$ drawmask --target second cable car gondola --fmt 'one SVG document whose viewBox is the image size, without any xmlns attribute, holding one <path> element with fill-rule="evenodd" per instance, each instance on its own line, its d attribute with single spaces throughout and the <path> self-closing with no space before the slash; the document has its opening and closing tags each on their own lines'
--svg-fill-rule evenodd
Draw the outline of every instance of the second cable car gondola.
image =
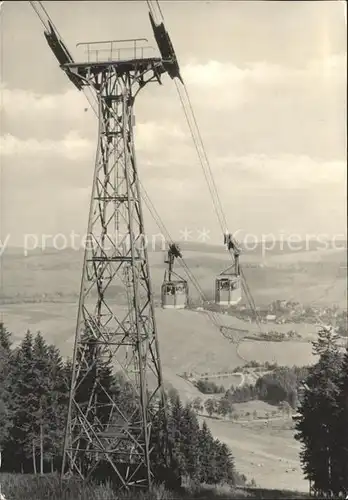
<svg viewBox="0 0 348 500">
<path fill-rule="evenodd" d="M 168 266 L 165 272 L 164 279 L 161 292 L 162 308 L 167 309 L 182 309 L 186 307 L 188 303 L 188 282 L 173 271 L 173 267 L 175 258 L 182 257 L 179 247 L 174 243 L 170 244 L 165 262 Z"/>
<path fill-rule="evenodd" d="M 241 292 L 241 282 L 239 260 L 241 250 L 233 240 L 230 234 L 225 236 L 225 243 L 229 251 L 233 250 L 234 262 L 232 266 L 220 273 L 215 282 L 215 304 L 222 306 L 231 306 L 236 305 L 240 302 L 242 297 Z"/>
</svg>

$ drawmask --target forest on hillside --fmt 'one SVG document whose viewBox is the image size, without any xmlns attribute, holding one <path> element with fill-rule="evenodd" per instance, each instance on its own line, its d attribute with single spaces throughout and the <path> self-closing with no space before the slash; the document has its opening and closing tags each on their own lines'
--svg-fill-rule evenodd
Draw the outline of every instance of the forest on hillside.
<svg viewBox="0 0 348 500">
<path fill-rule="evenodd" d="M 10 332 L 0 323 L 0 447 L 2 451 L 2 471 L 42 474 L 60 471 L 72 366 L 70 361 L 63 361 L 59 351 L 55 346 L 47 344 L 40 332 L 34 336 L 29 330 L 18 347 L 12 348 Z M 189 479 L 197 483 L 213 484 L 226 483 L 232 485 L 245 482 L 245 478 L 236 472 L 233 456 L 227 446 L 214 438 L 204 422 L 200 427 L 196 414 L 189 405 L 184 407 L 176 391 L 170 391 L 167 398 L 168 432 L 171 450 L 170 464 L 167 457 L 163 455 L 162 442 L 164 427 L 163 413 L 154 412 L 152 439 L 153 448 L 152 457 L 153 468 L 158 474 L 158 482 L 169 482 L 171 487 L 179 486 L 183 478 Z M 103 386 L 107 388 L 124 412 L 131 414 L 138 403 L 134 396 L 133 387 L 120 373 L 113 373 L 109 365 L 103 362 L 99 372 L 103 378 Z M 91 376 L 82 386 L 78 396 L 81 402 L 88 399 L 89 390 L 88 383 L 93 384 Z"/>
</svg>

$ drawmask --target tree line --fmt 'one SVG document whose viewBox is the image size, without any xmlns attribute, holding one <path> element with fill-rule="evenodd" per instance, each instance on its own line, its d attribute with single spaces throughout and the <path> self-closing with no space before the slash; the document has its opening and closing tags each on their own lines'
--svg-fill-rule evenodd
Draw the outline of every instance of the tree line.
<svg viewBox="0 0 348 500">
<path fill-rule="evenodd" d="M 17 348 L 13 348 L 10 334 L 0 322 L 0 449 L 2 453 L 2 470 L 23 473 L 46 473 L 60 470 L 72 368 L 71 362 L 63 360 L 57 347 L 47 344 L 40 332 L 34 336 L 29 330 Z M 236 473 L 233 457 L 227 446 L 213 437 L 205 422 L 200 425 L 195 411 L 188 405 L 183 405 L 176 391 L 171 391 L 167 398 L 167 417 L 164 421 L 163 412 L 155 413 L 152 436 L 154 447 L 152 457 L 153 467 L 155 471 L 169 464 L 172 472 L 179 478 L 179 482 L 185 477 L 197 483 L 217 484 L 221 482 L 233 484 L 245 480 Z M 134 407 L 137 403 L 133 395 L 131 384 L 119 373 L 113 373 L 111 367 L 103 361 L 104 365 L 99 367 L 99 377 L 103 376 L 103 384 L 125 411 L 134 411 Z M 78 397 L 82 399 L 88 397 L 90 384 L 93 384 L 92 377 L 85 377 Z M 163 455 L 163 434 L 167 430 L 170 455 Z"/>
</svg>

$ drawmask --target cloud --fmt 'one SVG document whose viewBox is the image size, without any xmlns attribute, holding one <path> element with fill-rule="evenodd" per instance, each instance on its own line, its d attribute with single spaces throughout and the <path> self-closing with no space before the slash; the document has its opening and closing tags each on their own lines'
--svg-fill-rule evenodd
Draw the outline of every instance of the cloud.
<svg viewBox="0 0 348 500">
<path fill-rule="evenodd" d="M 315 190 L 319 187 L 329 188 L 334 185 L 340 188 L 346 181 L 347 175 L 345 161 L 319 161 L 306 156 L 282 155 L 278 156 L 256 155 L 252 155 L 237 157 L 233 155 L 220 158 L 216 162 L 218 176 L 221 171 L 226 173 L 232 177 L 234 173 L 238 178 L 242 178 L 251 185 L 262 184 L 269 189 L 287 190 L 288 189 L 308 189 Z"/>
<path fill-rule="evenodd" d="M 89 164 L 94 162 L 97 145 L 97 137 L 84 137 L 77 131 L 71 131 L 61 140 L 53 140 L 49 139 L 39 140 L 35 138 L 21 139 L 10 134 L 6 134 L 0 137 L 1 156 L 11 162 L 15 161 L 25 168 L 31 158 L 35 158 L 35 170 L 47 169 L 47 159 L 50 158 L 51 168 L 54 163 L 53 159 L 64 158 L 67 163 L 67 170 L 71 168 L 67 161 L 75 161 L 73 168 L 81 169 L 80 160 L 87 160 Z M 194 154 L 191 144 L 187 144 L 189 137 L 177 126 L 169 122 L 157 123 L 150 122 L 136 124 L 135 131 L 136 154 L 141 163 L 151 167 L 161 166 L 163 173 L 163 167 L 183 163 Z M 64 169 L 64 165 L 59 165 L 60 174 Z"/>
<path fill-rule="evenodd" d="M 331 92 L 335 92 L 339 86 L 343 92 L 346 80 L 346 55 L 336 55 L 311 61 L 303 68 L 285 67 L 265 62 L 258 62 L 246 64 L 241 68 L 231 63 L 224 63 L 217 61 L 210 61 L 205 64 L 190 64 L 183 68 L 182 72 L 189 89 L 193 96 L 195 102 L 204 101 L 209 108 L 219 110 L 230 108 L 243 108 L 244 104 L 262 99 L 269 93 L 282 93 L 286 97 L 289 93 L 293 96 L 300 91 L 310 99 L 313 92 L 317 96 L 318 90 L 325 91 L 324 87 Z"/>
<path fill-rule="evenodd" d="M 170 139 L 177 143 L 183 141 L 187 136 L 181 129 L 181 128 L 174 123 L 163 121 L 159 123 L 153 121 L 149 121 L 145 123 L 140 123 L 136 126 L 135 131 L 136 149 L 140 151 L 152 152 L 161 150 L 163 146 Z"/>
<path fill-rule="evenodd" d="M 244 101 L 255 97 L 255 90 L 267 87 L 272 88 L 276 85 L 280 88 L 309 83 L 318 86 L 322 82 L 334 85 L 340 83 L 344 85 L 346 78 L 346 55 L 335 54 L 328 57 L 310 61 L 307 66 L 301 69 L 281 66 L 264 62 L 251 63 L 238 66 L 230 62 L 222 62 L 211 60 L 203 64 L 191 63 L 182 66 L 182 72 L 184 79 L 193 96 L 196 92 L 200 96 L 209 92 L 211 97 L 203 103 L 205 107 L 212 108 L 222 105 L 229 106 L 242 106 Z M 78 120 L 87 116 L 83 112 L 89 106 L 84 94 L 73 88 L 61 94 L 50 94 L 40 95 L 31 91 L 20 89 L 10 89 L 3 84 L 1 90 L 2 100 L 0 110 L 6 112 L 7 117 L 28 117 L 39 119 L 53 119 Z M 154 90 L 147 94 L 146 98 L 154 112 L 161 111 L 161 102 L 174 95 L 172 82 L 169 80 L 165 82 L 168 92 L 162 92 L 158 89 Z M 158 106 L 153 106 L 155 100 Z"/>
<path fill-rule="evenodd" d="M 50 117 L 57 118 L 57 113 L 67 119 L 75 119 L 79 117 L 88 104 L 84 95 L 73 88 L 61 94 L 45 94 L 41 95 L 29 90 L 19 89 L 10 89 L 3 85 L 1 89 L 1 103 L 0 110 L 5 112 L 10 117 L 29 116 L 33 118 L 39 119 L 43 117 Z"/>
<path fill-rule="evenodd" d="M 270 84 L 277 84 L 286 82 L 290 79 L 295 80 L 306 78 L 320 77 L 327 76 L 332 79 L 345 77 L 346 59 L 346 54 L 334 54 L 325 58 L 312 60 L 303 68 L 290 67 L 282 66 L 265 62 L 253 62 L 245 64 L 241 68 L 231 63 L 224 63 L 212 60 L 204 64 L 189 64 L 183 67 L 182 71 L 185 81 L 190 85 L 203 88 L 230 87 L 231 84 L 252 83 L 265 85 Z"/>
<path fill-rule="evenodd" d="M 313 61 L 304 68 L 289 68 L 263 63 L 251 64 L 238 67 L 234 64 L 211 61 L 205 64 L 188 64 L 183 71 L 223 206 L 233 227 L 247 227 L 249 231 L 264 230 L 283 227 L 291 231 L 301 226 L 305 230 L 314 226 L 321 232 L 345 226 L 346 149 L 345 128 L 346 111 L 343 107 L 346 59 L 338 55 L 326 59 Z M 15 214 L 7 221 L 37 219 L 35 226 L 39 227 L 41 206 L 49 207 L 50 214 L 57 213 L 59 227 L 85 222 L 84 211 L 88 203 L 87 191 L 91 181 L 97 140 L 97 121 L 91 112 L 85 113 L 86 101 L 74 88 L 63 94 L 40 96 L 30 91 L 5 89 L 2 105 L 5 135 L 0 138 L 4 177 L 3 191 L 8 214 L 17 199 Z M 209 193 L 173 83 L 168 78 L 163 87 L 149 85 L 139 96 L 136 106 L 135 144 L 141 180 L 164 221 L 175 227 L 187 224 L 213 227 L 216 222 Z M 63 191 L 70 200 L 62 214 L 61 200 Z M 19 202 L 36 198 L 36 208 Z M 47 189 L 46 199 L 41 203 L 40 192 Z M 48 227 L 52 219 L 46 215 L 45 223 Z M 55 188 L 60 196 L 50 196 Z M 74 223 L 68 213 L 74 213 Z"/>
<path fill-rule="evenodd" d="M 45 157 L 52 157 L 52 155 L 59 157 L 63 156 L 69 160 L 77 160 L 85 158 L 93 152 L 94 148 L 94 144 L 90 141 L 80 136 L 79 132 L 71 131 L 66 135 L 64 139 L 59 141 L 51 140 L 46 140 L 40 141 L 34 138 L 23 140 L 21 140 L 9 134 L 0 137 L 1 152 L 3 156 L 18 157 L 25 158 L 27 162 L 28 157 L 44 156 Z"/>
<path fill-rule="evenodd" d="M 250 233 L 286 231 L 300 233 L 328 232 L 332 234 L 342 232 L 346 226 L 346 208 L 345 195 L 346 175 L 344 162 L 317 162 L 307 157 L 254 155 L 241 156 L 230 155 L 211 158 L 211 166 L 224 212 L 231 230 L 241 228 Z M 73 230 L 79 233 L 85 229 L 93 170 L 93 158 L 70 161 L 57 154 L 50 154 L 49 161 L 47 156 L 24 156 L 19 163 L 15 157 L 5 158 L 1 188 L 2 206 L 2 230 L 21 233 L 44 232 L 50 234 L 57 232 L 69 233 Z M 175 163 L 175 155 L 170 165 L 165 162 L 154 165 L 142 161 L 143 153 L 138 162 L 140 179 L 157 211 L 172 236 L 185 227 L 210 229 L 217 242 L 221 237 L 212 201 L 200 165 L 194 159 L 188 163 Z M 155 230 L 152 219 L 145 209 L 147 231 Z"/>
<path fill-rule="evenodd" d="M 342 105 L 346 100 L 346 55 L 336 54 L 326 58 L 312 60 L 303 68 L 289 68 L 264 62 L 246 64 L 242 66 L 211 60 L 204 64 L 189 63 L 182 69 L 195 113 L 205 145 L 212 156 L 234 154 L 241 157 L 250 154 L 282 155 L 286 154 L 321 158 L 327 161 L 344 158 L 346 149 L 346 106 Z M 90 110 L 84 96 L 75 89 L 56 95 L 39 95 L 29 91 L 4 88 L 2 107 L 3 115 L 2 130 L 20 139 L 35 139 L 46 142 L 44 148 L 50 147 L 47 141 L 64 141 L 69 130 L 78 130 L 82 136 L 96 144 L 97 130 L 97 121 L 94 113 Z M 148 85 L 136 100 L 136 147 L 144 162 L 155 164 L 189 163 L 193 160 L 190 132 L 173 83 L 168 77 L 161 88 L 156 84 Z"/>
</svg>

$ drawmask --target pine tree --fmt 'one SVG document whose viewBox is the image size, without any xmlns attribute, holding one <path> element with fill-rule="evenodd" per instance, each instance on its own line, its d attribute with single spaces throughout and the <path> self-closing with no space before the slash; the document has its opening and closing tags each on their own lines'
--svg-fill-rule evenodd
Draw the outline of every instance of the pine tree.
<svg viewBox="0 0 348 500">
<path fill-rule="evenodd" d="M 348 494 L 348 348 L 347 346 L 343 359 L 341 376 L 339 384 L 339 390 L 340 390 L 338 398 L 339 404 L 338 424 L 336 428 L 337 434 L 336 442 L 340 443 L 337 449 L 337 454 L 335 462 L 336 466 L 339 470 L 339 487 L 338 489 L 346 495 Z"/>
<path fill-rule="evenodd" d="M 166 441 L 167 423 L 167 417 L 169 410 L 168 404 L 164 410 L 160 405 L 157 409 L 153 409 L 152 430 L 150 438 L 151 440 L 151 449 L 152 447 L 151 459 L 157 469 L 166 467 L 171 466 L 170 461 L 170 450 L 167 445 Z M 167 415 L 163 412 L 167 411 Z"/>
<path fill-rule="evenodd" d="M 35 362 L 38 375 L 38 388 L 40 395 L 38 402 L 38 421 L 40 421 L 39 436 L 41 463 L 41 469 L 44 462 L 50 461 L 52 470 L 54 457 L 61 454 L 66 420 L 68 397 L 68 391 L 65 383 L 64 374 L 64 365 L 58 349 L 52 345 L 46 345 L 41 336 L 39 335 L 35 338 L 34 349 Z"/>
<path fill-rule="evenodd" d="M 184 409 L 179 397 L 174 394 L 170 396 L 169 406 L 168 425 L 168 440 L 172 455 L 173 465 L 177 470 L 180 476 L 183 477 L 186 471 L 186 462 L 184 454 L 181 445 L 183 439 L 181 422 L 183 418 L 184 413 Z"/>
<path fill-rule="evenodd" d="M 337 493 L 338 482 L 337 477 L 336 456 L 335 451 L 339 445 L 337 441 L 337 432 L 335 432 L 339 407 L 338 402 L 340 370 L 342 358 L 337 345 L 337 337 L 331 329 L 322 329 L 319 333 L 318 340 L 313 343 L 313 350 L 315 354 L 320 356 L 319 360 L 314 366 L 310 368 L 303 399 L 299 408 L 300 417 L 296 424 L 297 433 L 296 438 L 302 443 L 301 460 L 303 470 L 307 479 L 311 480 L 315 490 L 321 494 Z"/>
<path fill-rule="evenodd" d="M 182 437 L 181 446 L 181 452 L 184 458 L 185 464 L 185 472 L 187 476 L 195 482 L 198 482 L 200 469 L 199 452 L 199 434 L 200 430 L 198 421 L 195 413 L 187 404 L 182 413 L 182 417 L 179 423 L 180 427 L 180 432 Z"/>
<path fill-rule="evenodd" d="M 212 476 L 213 460 L 212 460 L 214 452 L 214 440 L 212 436 L 211 432 L 204 420 L 199 435 L 199 451 L 200 471 L 200 475 L 199 477 L 200 483 L 212 484 Z"/>
<path fill-rule="evenodd" d="M 10 405 L 10 410 L 13 416 L 13 426 L 11 430 L 8 446 L 11 451 L 12 459 L 16 462 L 23 466 L 28 459 L 32 458 L 34 473 L 36 470 L 36 462 L 32 447 L 32 428 L 35 423 L 36 402 L 35 389 L 35 380 L 36 376 L 34 367 L 33 348 L 33 337 L 30 331 L 27 332 L 19 347 L 14 352 L 11 357 L 10 366 L 9 397 Z"/>
<path fill-rule="evenodd" d="M 11 414 L 9 408 L 9 395 L 8 386 L 11 352 L 11 336 L 2 323 L 0 323 L 0 453 L 3 448 L 8 438 L 12 422 Z"/>
<path fill-rule="evenodd" d="M 216 475 L 215 479 L 216 483 L 225 483 L 233 485 L 234 483 L 234 462 L 233 457 L 228 447 L 225 443 L 221 443 L 219 440 L 215 440 L 214 444 L 215 452 L 215 457 Z"/>
<path fill-rule="evenodd" d="M 7 352 L 10 352 L 12 344 L 11 339 L 11 335 L 5 327 L 3 322 L 0 322 L 0 344 L 1 348 Z"/>
<path fill-rule="evenodd" d="M 48 399 L 49 395 L 50 382 L 49 378 L 48 351 L 46 343 L 39 332 L 34 339 L 32 352 L 33 354 L 33 363 L 34 375 L 33 384 L 35 403 L 35 409 L 33 413 L 34 420 L 27 429 L 27 432 L 32 444 L 33 459 L 36 463 L 37 454 L 40 459 L 40 473 L 43 474 L 44 462 L 44 438 L 47 431 L 46 426 L 46 419 L 48 411 L 49 403 Z M 48 425 L 52 424 L 49 421 Z"/>
</svg>

